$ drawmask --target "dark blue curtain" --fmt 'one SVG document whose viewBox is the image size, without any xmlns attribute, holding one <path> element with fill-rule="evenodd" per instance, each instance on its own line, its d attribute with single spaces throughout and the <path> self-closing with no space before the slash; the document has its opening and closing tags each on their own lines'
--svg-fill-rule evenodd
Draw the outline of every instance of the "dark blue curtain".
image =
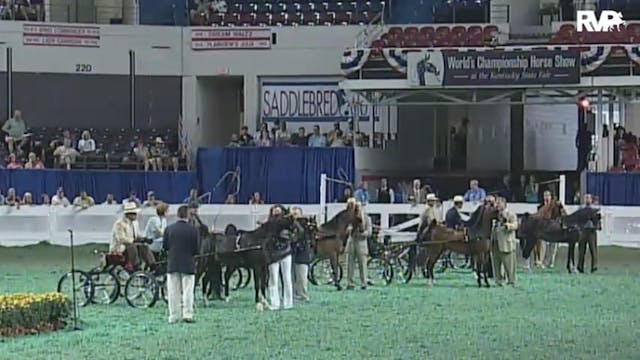
<svg viewBox="0 0 640 360">
<path fill-rule="evenodd" d="M 640 173 L 589 173 L 587 176 L 587 192 L 592 194 L 598 196 L 602 205 L 621 205 L 636 206 L 640 205 Z"/>
<path fill-rule="evenodd" d="M 63 187 L 67 196 L 70 200 L 82 191 L 87 191 L 98 202 L 103 202 L 106 198 L 107 194 L 112 193 L 117 200 L 126 198 L 131 191 L 135 191 L 139 198 L 144 198 L 147 191 L 154 191 L 158 199 L 172 203 L 181 203 L 188 195 L 190 189 L 197 185 L 197 178 L 195 173 L 189 172 L 149 172 L 125 171 L 38 170 L 0 170 L 0 187 L 5 195 L 7 189 L 13 187 L 20 196 L 25 192 L 31 192 L 38 203 L 42 194 L 54 195 L 58 187 Z"/>
<path fill-rule="evenodd" d="M 199 179 L 202 192 L 213 191 L 214 202 L 222 202 L 227 195 L 235 192 L 237 181 L 231 174 L 238 169 L 240 184 L 237 202 L 246 203 L 253 192 L 260 192 L 266 201 L 270 203 L 319 203 L 320 175 L 325 172 L 330 178 L 341 178 L 346 176 L 346 181 L 353 182 L 355 170 L 353 148 L 212 148 L 210 149 L 200 149 L 198 153 L 198 165 Z M 344 189 L 344 185 L 333 185 L 326 188 L 332 199 L 339 197 Z"/>
</svg>

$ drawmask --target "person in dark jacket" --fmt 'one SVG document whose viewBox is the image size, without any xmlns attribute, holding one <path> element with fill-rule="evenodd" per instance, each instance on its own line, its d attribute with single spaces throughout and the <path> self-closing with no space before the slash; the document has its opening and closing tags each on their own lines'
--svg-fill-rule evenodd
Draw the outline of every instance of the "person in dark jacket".
<svg viewBox="0 0 640 360">
<path fill-rule="evenodd" d="M 453 200 L 454 206 L 450 208 L 447 212 L 445 216 L 445 223 L 447 228 L 456 229 L 460 228 L 464 226 L 464 222 L 460 213 L 462 209 L 464 201 L 463 197 L 458 195 L 459 196 L 455 196 Z"/>
<path fill-rule="evenodd" d="M 308 290 L 308 276 L 309 266 L 313 258 L 313 253 L 311 247 L 311 238 L 312 234 L 299 222 L 306 221 L 306 220 L 302 218 L 303 214 L 302 209 L 298 207 L 294 207 L 291 211 L 294 218 L 296 218 L 294 234 L 295 240 L 292 247 L 293 252 L 294 272 L 294 296 L 296 300 L 305 301 L 309 301 Z"/>
<path fill-rule="evenodd" d="M 169 323 L 172 324 L 178 322 L 180 316 L 184 322 L 193 323 L 195 272 L 196 268 L 194 256 L 198 254 L 199 235 L 198 230 L 188 223 L 189 209 L 185 204 L 178 209 L 178 216 L 179 220 L 175 223 L 167 227 L 163 236 L 163 248 L 167 253 L 167 282 L 169 317 Z"/>
<path fill-rule="evenodd" d="M 284 309 L 289 309 L 293 307 L 293 287 L 291 275 L 292 275 L 292 252 L 290 243 L 292 235 L 290 231 L 287 229 L 281 232 L 274 240 L 270 253 L 272 263 L 269 266 L 269 280 L 268 289 L 271 310 L 279 310 L 282 304 Z M 282 207 L 278 205 L 271 207 L 268 222 L 280 222 L 284 216 Z M 280 287 L 280 275 L 282 275 L 282 290 Z M 283 294 L 283 299 L 279 298 L 281 293 Z"/>
<path fill-rule="evenodd" d="M 223 300 L 222 293 L 222 268 L 220 263 L 216 260 L 211 260 L 211 262 L 208 266 L 209 271 L 211 271 L 210 277 L 212 289 L 212 296 L 214 300 Z M 189 223 L 197 229 L 201 240 L 214 230 L 210 229 L 200 218 L 198 214 L 199 203 L 196 201 L 190 201 L 188 205 L 189 215 Z"/>
</svg>

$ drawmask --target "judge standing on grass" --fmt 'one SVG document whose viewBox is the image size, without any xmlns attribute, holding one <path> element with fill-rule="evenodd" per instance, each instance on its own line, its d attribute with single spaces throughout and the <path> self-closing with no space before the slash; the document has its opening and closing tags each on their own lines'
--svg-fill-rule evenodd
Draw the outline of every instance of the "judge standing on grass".
<svg viewBox="0 0 640 360">
<path fill-rule="evenodd" d="M 167 227 L 163 235 L 163 247 L 167 252 L 167 283 L 168 293 L 169 323 L 172 324 L 181 320 L 188 323 L 194 322 L 193 316 L 194 302 L 195 264 L 194 256 L 198 254 L 199 234 L 198 230 L 188 222 L 189 212 L 188 206 L 184 205 L 178 209 L 177 214 L 179 218 L 177 222 Z"/>
</svg>

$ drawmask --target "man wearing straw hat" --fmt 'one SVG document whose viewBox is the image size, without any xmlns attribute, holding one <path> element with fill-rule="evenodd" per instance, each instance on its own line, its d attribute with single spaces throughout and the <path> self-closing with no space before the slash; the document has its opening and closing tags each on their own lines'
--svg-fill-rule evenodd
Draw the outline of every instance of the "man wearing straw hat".
<svg viewBox="0 0 640 360">
<path fill-rule="evenodd" d="M 110 247 L 110 252 L 117 253 L 122 253 L 126 255 L 128 270 L 131 271 L 134 267 L 138 265 L 138 254 L 143 259 L 147 266 L 151 267 L 156 263 L 153 255 L 146 244 L 139 244 L 142 246 L 135 246 L 141 237 L 137 233 L 137 217 L 140 211 L 137 205 L 131 201 L 124 204 L 123 212 L 123 216 L 114 223 L 112 231 L 112 241 Z"/>
</svg>

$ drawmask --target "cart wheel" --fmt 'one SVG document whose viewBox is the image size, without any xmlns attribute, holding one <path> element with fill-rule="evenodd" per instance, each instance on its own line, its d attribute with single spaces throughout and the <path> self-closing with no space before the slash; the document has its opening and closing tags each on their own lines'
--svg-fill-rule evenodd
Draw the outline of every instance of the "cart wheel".
<svg viewBox="0 0 640 360">
<path fill-rule="evenodd" d="M 329 259 L 315 259 L 311 264 L 309 275 L 309 280 L 312 284 L 317 286 L 320 285 L 333 284 L 331 263 Z M 343 270 L 341 264 L 338 264 L 338 270 L 337 268 L 338 276 L 338 280 L 341 281 L 343 276 Z"/>
<path fill-rule="evenodd" d="M 166 273 L 162 275 L 156 276 L 156 281 L 159 286 L 159 295 L 165 303 L 166 304 L 168 304 L 167 285 Z"/>
<path fill-rule="evenodd" d="M 131 274 L 125 285 L 125 297 L 128 304 L 133 307 L 140 308 L 148 308 L 154 306 L 159 296 L 159 290 L 160 286 L 154 277 L 147 273 L 142 271 Z"/>
<path fill-rule="evenodd" d="M 244 274 L 241 268 L 237 268 L 231 275 L 231 276 L 229 280 L 230 290 L 235 291 L 242 287 L 243 283 Z"/>
<path fill-rule="evenodd" d="M 368 279 L 378 284 L 381 279 L 387 286 L 392 282 L 394 273 L 392 267 L 386 259 L 376 258 L 370 258 L 367 263 Z"/>
<path fill-rule="evenodd" d="M 73 294 L 72 277 L 76 278 L 75 279 L 77 305 L 83 307 L 87 305 L 91 302 L 94 295 L 94 287 L 90 275 L 83 271 L 75 270 L 76 271 L 65 273 L 67 274 L 62 275 L 57 284 L 57 292 L 64 294 L 71 300 L 73 299 Z"/>
<path fill-rule="evenodd" d="M 242 276 L 243 281 L 241 285 L 240 286 L 241 288 L 245 288 L 248 287 L 251 281 L 252 277 L 252 272 L 250 269 L 244 268 L 240 268 L 242 269 L 238 269 L 241 271 L 243 275 Z"/>
<path fill-rule="evenodd" d="M 112 272 L 98 272 L 94 273 L 90 273 L 92 284 L 93 282 L 94 294 L 91 301 L 93 304 L 107 305 L 114 303 L 120 295 L 120 291 L 121 285 L 116 275 Z"/>
</svg>

